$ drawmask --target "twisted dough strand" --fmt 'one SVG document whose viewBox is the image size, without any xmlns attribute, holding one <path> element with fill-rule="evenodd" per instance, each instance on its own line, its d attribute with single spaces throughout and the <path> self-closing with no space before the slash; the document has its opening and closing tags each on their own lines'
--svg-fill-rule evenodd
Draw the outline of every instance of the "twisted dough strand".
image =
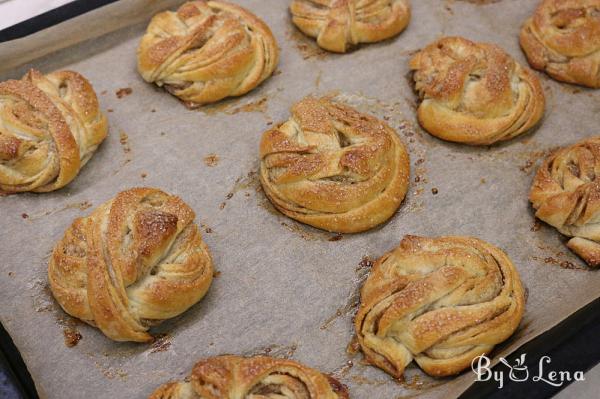
<svg viewBox="0 0 600 399">
<path fill-rule="evenodd" d="M 218 101 L 226 97 L 243 95 L 251 90 L 271 75 L 278 62 L 278 50 L 276 42 L 268 26 L 260 19 L 242 7 L 223 1 L 196 0 L 185 3 L 175 12 L 167 11 L 155 15 L 151 21 L 138 49 L 138 69 L 144 80 L 163 86 L 171 93 L 181 99 L 190 107 Z"/>
<path fill-rule="evenodd" d="M 147 332 L 150 325 L 181 314 L 203 297 L 211 283 L 213 270 L 211 257 L 194 222 L 194 212 L 179 198 L 151 188 L 135 188 L 123 192 L 99 207 L 88 217 L 76 219 L 63 238 L 55 247 L 48 268 L 50 287 L 55 298 L 67 313 L 97 327 L 112 340 L 146 342 L 153 339 Z"/>
<path fill-rule="evenodd" d="M 351 47 L 363 43 L 369 43 L 381 41 L 395 36 L 405 29 L 410 19 L 410 5 L 408 0 L 293 0 L 290 6 L 293 23 L 305 34 L 316 39 L 319 46 L 329 51 L 344 53 Z"/>
<path fill-rule="evenodd" d="M 11 80 L 0 83 L 0 191 L 11 192 L 22 192 L 26 191 L 45 192 L 56 190 L 71 182 L 107 135 L 107 119 L 100 111 L 96 95 L 88 81 L 78 73 L 70 71 L 61 71 L 43 75 L 38 71 L 32 69 L 20 80 Z"/>
<path fill-rule="evenodd" d="M 517 271 L 508 257 L 499 249 L 478 239 L 467 237 L 426 238 L 406 235 L 398 247 L 378 260 L 361 291 L 361 304 L 355 320 L 355 328 L 361 348 L 367 360 L 397 378 L 401 377 L 406 366 L 414 359 L 421 368 L 430 375 L 441 376 L 456 374 L 471 364 L 472 359 L 479 355 L 489 353 L 495 345 L 507 339 L 516 329 L 522 317 L 524 309 L 524 293 Z"/>
<path fill-rule="evenodd" d="M 260 146 L 261 167 L 260 172 L 261 182 L 266 194 L 278 210 L 292 218 L 316 227 L 335 232 L 356 232 L 363 231 L 382 223 L 392 216 L 400 205 L 407 191 L 409 174 L 409 159 L 405 148 L 395 132 L 385 123 L 351 108 L 324 98 L 307 97 L 292 107 L 290 120 L 271 130 L 264 133 Z"/>
<path fill-rule="evenodd" d="M 546 72 L 555 79 L 570 83 L 578 84 L 594 88 L 600 88 L 600 0 L 544 0 L 538 6 L 533 16 L 524 23 L 520 35 L 520 43 L 532 67 Z"/>
<path fill-rule="evenodd" d="M 207 358 L 197 363 L 193 369 L 189 381 L 174 382 L 163 385 L 151 395 L 150 399 L 280 399 L 349 399 L 346 388 L 336 380 L 317 371 L 293 361 L 260 356 L 249 358 L 230 355 Z"/>
<path fill-rule="evenodd" d="M 446 37 L 431 44 L 414 56 L 410 62 L 410 67 L 414 72 L 415 89 L 418 93 L 421 100 L 418 110 L 418 119 L 423 128 L 433 135 L 442 139 L 474 145 L 482 145 L 510 139 L 532 128 L 542 117 L 545 105 L 544 95 L 538 79 L 529 69 L 522 67 L 500 48 L 492 44 L 476 43 L 460 37 Z"/>
<path fill-rule="evenodd" d="M 591 267 L 598 267 L 600 263 L 600 180 L 596 180 L 600 173 L 600 137 L 593 137 L 557 151 L 550 155 L 543 163 L 537 172 L 531 189 L 529 198 L 536 210 L 536 217 L 553 226 L 561 233 L 572 238 L 568 241 L 567 246 L 587 262 Z"/>
</svg>

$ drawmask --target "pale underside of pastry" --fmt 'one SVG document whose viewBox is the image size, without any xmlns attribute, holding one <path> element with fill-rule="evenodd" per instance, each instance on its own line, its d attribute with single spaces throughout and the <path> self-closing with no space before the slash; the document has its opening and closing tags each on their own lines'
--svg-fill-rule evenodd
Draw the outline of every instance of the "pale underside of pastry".
<svg viewBox="0 0 600 399">
<path fill-rule="evenodd" d="M 405 29 L 410 19 L 410 5 L 409 0 L 292 0 L 290 7 L 293 23 L 305 34 L 316 39 L 318 45 L 328 51 L 343 53 L 360 44 L 377 42 L 388 39 L 397 35 Z"/>
<path fill-rule="evenodd" d="M 153 17 L 137 50 L 138 64 L 138 71 L 147 82 L 154 82 L 182 100 L 189 107 L 215 102 L 227 97 L 244 95 L 257 86 L 272 74 L 278 62 L 278 47 L 269 27 L 261 20 L 249 11 L 237 5 L 224 1 L 197 0 L 184 3 L 176 12 L 170 11 L 161 12 Z"/>
<path fill-rule="evenodd" d="M 307 97 L 294 105 L 288 121 L 264 133 L 260 146 L 260 177 L 265 193 L 277 209 L 289 217 L 310 225 L 333 232 L 358 232 L 367 230 L 388 220 L 397 210 L 404 198 L 408 187 L 409 171 L 409 157 L 405 147 L 394 130 L 382 121 L 330 99 Z"/>
<path fill-rule="evenodd" d="M 147 342 L 153 338 L 147 331 L 152 325 L 181 314 L 204 296 L 212 281 L 213 271 L 211 256 L 194 222 L 195 214 L 181 199 L 153 188 L 134 188 L 120 193 L 113 199 L 101 205 L 89 216 L 76 219 L 53 250 L 48 269 L 50 288 L 56 300 L 67 313 L 99 329 L 112 340 Z"/>
<path fill-rule="evenodd" d="M 593 88 L 600 88 L 600 0 L 543 0 L 536 9 L 533 16 L 524 23 L 520 33 L 520 44 L 533 68 L 544 71 L 557 80 L 569 83 L 582 85 Z"/>
<path fill-rule="evenodd" d="M 413 359 L 427 373 L 433 376 L 446 376 L 456 374 L 469 367 L 475 357 L 491 352 L 495 345 L 507 339 L 517 328 L 523 315 L 525 301 L 523 288 L 516 268 L 503 251 L 479 239 L 468 237 L 451 237 L 429 238 L 406 235 L 398 247 L 385 255 L 376 262 L 361 291 L 360 307 L 355 318 L 355 328 L 361 349 L 367 361 L 397 378 L 401 378 L 406 367 Z"/>
<path fill-rule="evenodd" d="M 568 147 L 556 151 L 547 158 L 536 173 L 530 193 L 529 198 L 536 211 L 535 216 L 554 227 L 563 234 L 572 238 L 568 241 L 567 246 L 584 260 L 590 267 L 600 267 L 600 181 L 598 177 L 600 173 L 600 137 L 596 136 L 582 141 Z"/>
<path fill-rule="evenodd" d="M 195 365 L 189 378 L 184 381 L 167 383 L 159 388 L 151 395 L 149 399 L 348 399 L 349 397 L 345 387 L 332 377 L 323 374 L 318 371 L 290 360 L 259 356 L 245 358 L 240 356 L 226 355 L 202 360 Z"/>
<path fill-rule="evenodd" d="M 0 83 L 0 192 L 46 192 L 56 190 L 71 182 L 90 158 L 107 135 L 108 129 L 106 117 L 100 112 L 97 97 L 90 83 L 80 74 L 70 71 L 59 71 L 44 75 L 32 69 L 20 80 L 10 80 Z"/>
<path fill-rule="evenodd" d="M 518 64 L 515 60 L 496 45 L 473 42 L 461 37 L 445 37 L 429 45 L 418 53 L 411 59 L 410 64 L 420 102 L 417 113 L 419 122 L 424 129 L 434 136 L 445 140 L 473 145 L 486 145 L 512 138 L 527 131 L 537 124 L 543 116 L 545 105 L 545 98 L 539 80 L 531 70 Z"/>
</svg>

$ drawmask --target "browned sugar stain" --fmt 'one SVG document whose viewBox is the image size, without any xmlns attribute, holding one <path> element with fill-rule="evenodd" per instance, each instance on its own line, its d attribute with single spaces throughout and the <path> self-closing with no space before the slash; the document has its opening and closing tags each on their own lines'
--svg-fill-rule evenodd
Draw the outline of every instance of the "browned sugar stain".
<svg viewBox="0 0 600 399">
<path fill-rule="evenodd" d="M 294 27 L 290 27 L 286 33 L 287 39 L 293 41 L 296 48 L 304 60 L 311 59 L 324 59 L 327 55 L 327 51 L 319 47 L 314 39 L 308 37 Z"/>
<path fill-rule="evenodd" d="M 336 234 L 338 235 L 331 236 L 328 240 L 328 241 L 333 242 L 342 240 L 343 236 L 340 234 Z"/>
<path fill-rule="evenodd" d="M 166 333 L 162 333 L 155 336 L 153 341 L 151 345 L 150 353 L 164 352 L 165 351 L 169 350 L 171 346 L 171 340 L 170 342 L 171 337 L 167 334 Z"/>
<path fill-rule="evenodd" d="M 132 93 L 132 89 L 128 87 L 124 88 L 122 88 L 118 89 L 115 93 L 117 97 L 118 98 L 120 99 L 129 95 Z"/>
<path fill-rule="evenodd" d="M 124 131 L 120 131 L 119 138 L 120 143 L 125 154 L 129 153 L 131 150 L 128 140 L 128 136 Z"/>
<path fill-rule="evenodd" d="M 253 112 L 262 113 L 269 122 L 273 119 L 267 115 L 268 105 L 268 96 L 262 96 L 262 97 L 245 103 L 239 104 L 242 100 L 237 98 L 222 101 L 218 103 L 201 106 L 196 109 L 207 115 L 214 115 L 219 113 L 223 113 L 227 115 L 234 115 L 240 113 L 240 112 L 249 113 Z"/>
<path fill-rule="evenodd" d="M 542 226 L 542 222 L 538 219 L 536 218 L 533 223 L 530 229 L 530 231 L 535 232 L 540 230 Z"/>
<path fill-rule="evenodd" d="M 391 381 L 388 379 L 372 379 L 359 375 L 355 375 L 351 376 L 351 378 L 354 383 L 360 385 L 368 385 L 379 386 L 388 384 Z"/>
<path fill-rule="evenodd" d="M 248 357 L 258 356 L 262 355 L 277 358 L 289 359 L 293 357 L 298 348 L 296 343 L 290 345 L 286 345 L 274 344 L 250 350 L 244 353 L 243 352 L 243 356 Z"/>
<path fill-rule="evenodd" d="M 44 211 L 40 213 L 32 215 L 28 215 L 25 217 L 21 217 L 30 221 L 34 221 L 43 217 L 53 215 L 57 213 L 72 209 L 78 209 L 81 211 L 87 210 L 94 205 L 88 201 L 83 201 L 79 202 L 68 204 L 60 208 L 51 210 Z"/>
<path fill-rule="evenodd" d="M 347 360 L 344 364 L 336 369 L 332 372 L 329 374 L 333 377 L 337 379 L 341 379 L 345 377 L 352 368 L 354 366 L 354 362 L 351 360 Z"/>
<path fill-rule="evenodd" d="M 360 344 L 357 336 L 354 332 L 351 339 L 346 348 L 346 352 L 351 356 L 355 356 L 356 354 L 360 352 Z"/>
<path fill-rule="evenodd" d="M 216 154 L 212 153 L 205 156 L 203 160 L 205 165 L 208 167 L 216 167 L 219 162 L 219 156 Z"/>
<path fill-rule="evenodd" d="M 77 345 L 78 343 L 82 338 L 82 336 L 80 332 L 75 329 L 71 327 L 65 327 L 63 330 L 64 338 L 64 342 L 67 347 L 73 347 Z"/>
<path fill-rule="evenodd" d="M 369 256 L 364 256 L 360 261 L 355 269 L 356 277 L 353 282 L 353 288 L 350 294 L 347 298 L 345 304 L 338 308 L 335 313 L 324 321 L 324 322 L 320 327 L 321 330 L 325 330 L 335 323 L 338 318 L 343 317 L 355 312 L 360 304 L 360 290 L 369 273 L 373 263 Z"/>
</svg>

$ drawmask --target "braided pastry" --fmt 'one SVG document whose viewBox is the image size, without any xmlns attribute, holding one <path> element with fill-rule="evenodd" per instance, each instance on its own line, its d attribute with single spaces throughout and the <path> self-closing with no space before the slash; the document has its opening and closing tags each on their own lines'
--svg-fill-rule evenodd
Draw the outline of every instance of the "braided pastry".
<svg viewBox="0 0 600 399">
<path fill-rule="evenodd" d="M 525 22 L 520 33 L 520 44 L 533 68 L 544 71 L 557 80 L 586 86 L 594 88 L 600 88 L 600 0 L 544 0 L 538 6 L 533 16 Z"/>
<path fill-rule="evenodd" d="M 431 44 L 414 56 L 410 62 L 410 67 L 414 72 L 415 88 L 421 100 L 418 110 L 418 118 L 422 127 L 434 136 L 445 140 L 475 145 L 483 145 L 510 139 L 532 128 L 542 117 L 545 104 L 544 94 L 538 79 L 529 69 L 522 67 L 500 48 L 495 45 L 483 43 L 475 43 L 460 37 L 446 37 Z"/>
<path fill-rule="evenodd" d="M 319 46 L 329 51 L 343 53 L 353 46 L 363 43 L 371 43 L 381 41 L 395 36 L 402 32 L 408 24 L 410 19 L 410 5 L 408 0 L 293 0 L 290 7 L 293 23 L 305 34 L 316 39 Z"/>
<path fill-rule="evenodd" d="M 586 261 L 589 266 L 596 267 L 600 265 L 600 201 L 600 182 L 597 178 L 600 168 L 600 136 L 584 140 L 571 146 L 559 150 L 550 155 L 543 163 L 537 172 L 530 193 L 529 198 L 536 211 L 535 216 L 554 227 L 563 234 L 572 238 L 568 241 L 567 246 L 574 252 Z"/>
<path fill-rule="evenodd" d="M 59 189 L 73 180 L 106 136 L 108 130 L 106 117 L 100 112 L 96 95 L 90 83 L 80 74 L 70 71 L 59 71 L 44 75 L 32 69 L 20 80 L 10 80 L 0 83 L 0 191 L 9 192 L 46 192 Z"/>
<path fill-rule="evenodd" d="M 179 198 L 151 188 L 135 188 L 120 193 L 113 199 L 101 205 L 90 216 L 76 219 L 55 247 L 50 260 L 48 272 L 51 291 L 65 312 L 99 328 L 105 335 L 114 340 L 146 342 L 153 339 L 147 332 L 151 325 L 180 314 L 200 300 L 205 294 L 211 284 L 213 272 L 211 257 L 194 221 L 195 213 Z"/>
<path fill-rule="evenodd" d="M 414 359 L 425 372 L 433 376 L 445 376 L 455 374 L 468 367 L 476 356 L 489 353 L 495 345 L 507 339 L 517 328 L 524 312 L 524 293 L 517 270 L 506 254 L 497 248 L 479 239 L 467 237 L 454 237 L 430 238 L 406 236 L 398 247 L 378 260 L 361 291 L 361 304 L 355 319 L 355 328 L 361 348 L 367 360 L 397 378 L 401 377 L 406 366 Z"/>
<path fill-rule="evenodd" d="M 336 232 L 361 232 L 382 223 L 391 217 L 400 205 L 407 191 L 409 174 L 409 158 L 406 149 L 393 129 L 380 120 L 328 99 L 308 97 L 292 106 L 292 116 L 288 121 L 264 133 L 260 146 L 261 167 L 260 177 L 265 193 L 277 209 L 289 217 L 319 228 Z"/>
<path fill-rule="evenodd" d="M 228 96 L 240 96 L 250 91 L 271 75 L 278 62 L 278 50 L 276 42 L 269 28 L 264 22 L 247 10 L 239 6 L 223 1 L 196 0 L 184 3 L 176 12 L 166 11 L 155 15 L 152 19 L 137 51 L 139 72 L 147 82 L 154 82 L 182 100 L 191 107 L 218 101 Z"/>
<path fill-rule="evenodd" d="M 259 356 L 248 358 L 230 355 L 225 355 L 202 360 L 195 365 L 189 378 L 184 381 L 167 383 L 158 388 L 149 399 L 263 399 L 348 399 L 349 397 L 345 387 L 335 379 L 320 372 L 290 360 L 281 359 Z"/>
</svg>

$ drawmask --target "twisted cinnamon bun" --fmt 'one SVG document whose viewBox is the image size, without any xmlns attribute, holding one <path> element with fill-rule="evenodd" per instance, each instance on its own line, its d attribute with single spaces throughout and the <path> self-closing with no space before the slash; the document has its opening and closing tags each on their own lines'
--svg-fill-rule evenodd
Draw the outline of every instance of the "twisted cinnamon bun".
<svg viewBox="0 0 600 399">
<path fill-rule="evenodd" d="M 349 398 L 345 387 L 332 377 L 324 375 L 317 371 L 293 361 L 260 356 L 249 358 L 230 355 L 207 358 L 197 363 L 193 369 L 190 377 L 184 381 L 167 383 L 159 388 L 151 395 L 149 399 L 189 399 L 193 398 L 214 399 L 343 399 Z"/>
<path fill-rule="evenodd" d="M 396 36 L 405 29 L 410 19 L 410 5 L 408 0 L 293 0 L 290 6 L 293 23 L 305 34 L 316 39 L 319 46 L 329 51 L 343 53 L 352 47 L 362 43 L 371 43 L 381 41 Z"/>
<path fill-rule="evenodd" d="M 593 137 L 579 142 L 573 145 L 559 150 L 550 155 L 543 163 L 537 172 L 530 193 L 529 198 L 536 212 L 535 216 L 554 227 L 563 234 L 572 238 L 568 241 L 567 246 L 584 260 L 590 267 L 598 267 L 600 263 L 600 226 L 598 222 L 600 218 L 600 182 L 597 178 L 597 174 L 600 170 L 600 137 Z"/>
<path fill-rule="evenodd" d="M 445 140 L 474 145 L 483 145 L 510 139 L 532 128 L 542 117 L 545 105 L 544 95 L 538 79 L 532 71 L 521 66 L 500 48 L 492 44 L 476 43 L 460 37 L 445 37 L 431 44 L 415 55 L 410 62 L 410 67 L 414 72 L 415 89 L 421 100 L 418 110 L 418 119 L 422 127 L 434 136 Z"/>
<path fill-rule="evenodd" d="M 12 193 L 29 191 L 38 192 L 46 192 L 59 189 L 71 182 L 90 158 L 107 135 L 108 127 L 106 117 L 100 112 L 97 97 L 90 83 L 80 74 L 70 71 L 60 71 L 42 75 L 39 71 L 32 69 L 20 80 L 10 80 L 0 83 L 0 191 Z"/>
<path fill-rule="evenodd" d="M 527 57 L 530 64 L 533 68 L 546 72 L 555 79 L 560 81 L 587 86 L 593 88 L 600 88 L 600 0 L 544 0 L 538 6 L 533 16 L 524 23 L 520 35 L 520 44 Z"/>
<path fill-rule="evenodd" d="M 137 51 L 138 69 L 144 80 L 155 83 L 179 98 L 191 107 L 218 101 L 228 96 L 240 96 L 250 91 L 270 76 L 278 63 L 278 50 L 276 42 L 269 28 L 264 22 L 247 10 L 229 2 L 217 0 L 197 0 L 184 3 L 176 12 L 169 11 L 161 12 L 153 17 Z"/>
<path fill-rule="evenodd" d="M 326 98 L 307 97 L 294 105 L 288 121 L 264 133 L 260 146 L 260 177 L 265 193 L 277 209 L 289 217 L 319 228 L 336 232 L 358 232 L 366 230 L 384 222 L 392 216 L 400 205 L 407 191 L 410 165 L 407 151 L 395 131 L 382 121 Z"/>
<path fill-rule="evenodd" d="M 475 357 L 489 353 L 495 345 L 507 339 L 518 326 L 524 311 L 524 293 L 517 270 L 506 254 L 499 249 L 479 239 L 467 237 L 428 238 L 412 236 L 406 236 L 397 248 L 386 254 L 376 262 L 361 291 L 361 304 L 355 319 L 355 327 L 361 349 L 369 362 L 398 378 L 402 376 L 405 368 L 413 359 L 427 373 L 434 376 L 445 376 L 458 373 L 469 366 Z"/>
<path fill-rule="evenodd" d="M 151 188 L 135 188 L 120 193 L 113 199 L 101 205 L 89 216 L 76 219 L 53 250 L 48 270 L 51 291 L 65 312 L 99 328 L 105 335 L 114 340 L 146 342 L 153 339 L 147 332 L 151 325 L 180 314 L 196 303 L 204 296 L 212 281 L 213 270 L 211 257 L 194 221 L 194 212 L 179 198 Z"/>
</svg>

